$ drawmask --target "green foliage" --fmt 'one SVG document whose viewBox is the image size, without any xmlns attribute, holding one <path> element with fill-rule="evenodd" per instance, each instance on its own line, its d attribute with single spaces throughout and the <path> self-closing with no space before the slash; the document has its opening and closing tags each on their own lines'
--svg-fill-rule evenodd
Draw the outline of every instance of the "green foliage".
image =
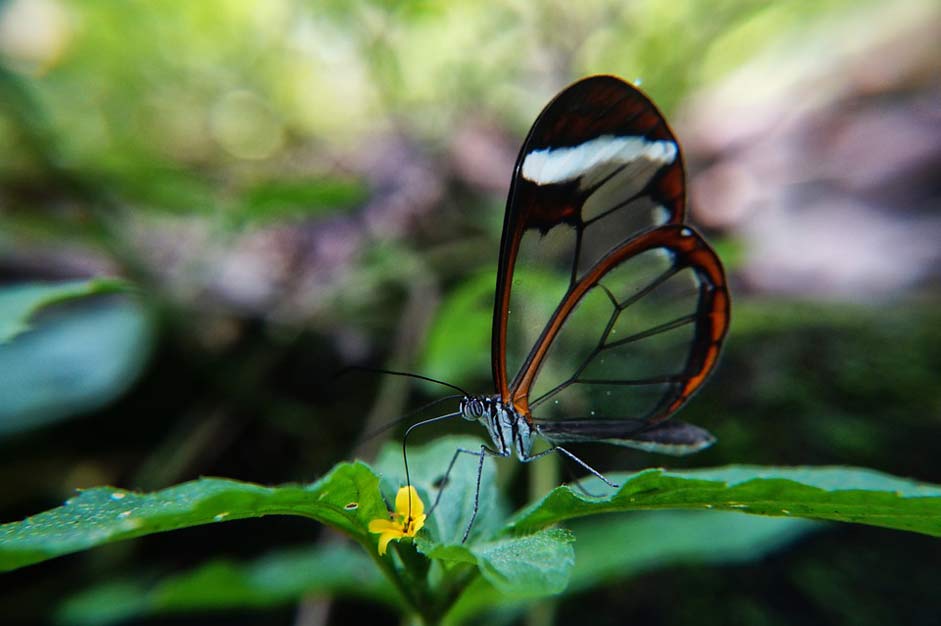
<svg viewBox="0 0 941 626">
<path fill-rule="evenodd" d="M 460 544 L 466 525 L 472 514 L 478 457 L 463 454 L 458 457 L 445 489 L 440 491 L 438 482 L 459 448 L 479 450 L 481 441 L 471 437 L 452 436 L 439 438 L 436 443 L 409 450 L 408 458 L 411 482 L 426 503 L 426 512 L 440 493 L 440 499 L 433 515 L 426 523 L 435 544 L 454 546 Z M 479 512 L 469 539 L 495 537 L 506 518 L 506 507 L 497 488 L 497 476 L 494 462 L 484 463 L 479 500 Z M 382 478 L 381 486 L 387 502 L 393 502 L 397 488 L 406 484 L 401 445 L 390 444 L 383 449 L 376 462 L 376 470 Z M 430 548 L 428 544 L 420 544 L 419 549 Z M 468 558 L 462 553 L 457 558 Z"/>
<path fill-rule="evenodd" d="M 701 508 L 738 511 L 762 515 L 791 516 L 813 519 L 860 523 L 941 536 L 941 487 L 919 483 L 860 468 L 824 467 L 780 468 L 751 466 L 731 466 L 723 468 L 669 472 L 655 468 L 631 475 L 612 475 L 611 479 L 621 483 L 621 487 L 612 495 L 602 498 L 590 498 L 567 486 L 557 488 L 510 520 L 507 529 L 513 532 L 525 532 L 567 519 L 598 513 L 631 510 L 677 508 Z"/>
<path fill-rule="evenodd" d="M 562 591 L 562 595 L 571 595 L 604 585 L 614 585 L 628 581 L 642 574 L 682 564 L 706 563 L 717 565 L 758 561 L 821 526 L 805 520 L 744 515 L 724 512 L 658 511 L 602 516 L 579 521 L 570 526 L 575 539 L 575 559 L 568 586 Z M 517 612 L 526 607 L 525 601 L 511 597 L 495 595 L 495 588 L 482 579 L 474 582 L 456 604 L 449 616 L 455 623 L 484 611 Z"/>
<path fill-rule="evenodd" d="M 363 201 L 367 194 L 363 186 L 354 181 L 330 178 L 297 181 L 279 180 L 269 180 L 252 186 L 242 194 L 242 204 L 237 214 L 245 219 L 259 221 L 270 221 L 315 216 L 331 211 L 345 209 Z"/>
<path fill-rule="evenodd" d="M 467 280 L 449 294 L 439 311 L 427 338 L 422 365 L 422 371 L 434 372 L 443 380 L 461 382 L 489 370 L 488 351 L 480 348 L 489 346 L 491 329 L 494 282 L 493 271 L 488 271 Z M 463 358 L 453 358 L 459 354 Z"/>
<path fill-rule="evenodd" d="M 274 484 L 324 473 L 344 452 L 373 395 L 358 381 L 353 394 L 329 396 L 317 413 L 336 353 L 412 362 L 413 355 L 390 345 L 398 307 L 406 297 L 435 318 L 418 371 L 460 384 L 486 376 L 499 213 L 492 172 L 481 188 L 467 172 L 463 149 L 491 161 L 502 145 L 515 145 L 541 106 L 566 80 L 592 72 L 612 72 L 638 81 L 668 114 L 687 104 L 695 127 L 697 104 L 685 98 L 771 52 L 781 60 L 738 93 L 746 103 L 798 75 L 838 88 L 874 31 L 881 47 L 900 31 L 890 18 L 931 3 L 817 2 L 623 2 L 490 5 L 476 2 L 170 1 L 163 3 L 0 2 L 0 21 L 13 6 L 53 12 L 52 18 L 3 32 L 34 33 L 18 58 L 12 36 L 0 42 L 0 252 L 5 276 L 65 276 L 103 265 L 133 279 L 147 298 L 111 279 L 0 287 L 0 430 L 7 519 L 61 500 L 79 484 L 165 485 L 209 472 Z M 753 562 L 818 526 L 804 517 L 912 530 L 928 537 L 894 533 L 875 550 L 848 550 L 840 574 L 826 556 L 780 575 L 845 623 L 904 621 L 900 589 L 878 588 L 878 574 L 932 597 L 938 489 L 849 467 L 796 469 L 752 466 L 690 472 L 652 470 L 622 477 L 619 492 L 592 485 L 599 499 L 562 487 L 514 514 L 492 462 L 485 465 L 479 516 L 466 546 L 459 543 L 471 511 L 476 459 L 462 454 L 434 513 L 416 540 L 395 543 L 381 560 L 365 523 L 383 513 L 403 480 L 400 448 L 392 447 L 373 466 L 341 465 L 314 485 L 275 487 L 212 478 L 146 494 L 106 489 L 88 489 L 63 507 L 2 527 L 0 564 L 9 569 L 148 533 L 272 514 L 299 515 L 330 525 L 360 543 L 273 552 L 255 561 L 214 560 L 180 575 L 174 561 L 215 550 L 180 538 L 177 553 L 152 556 L 149 540 L 128 542 L 34 569 L 8 586 L 3 611 L 40 611 L 77 581 L 123 576 L 67 601 L 59 616 L 65 622 L 96 624 L 170 612 L 268 607 L 316 594 L 373 600 L 387 607 L 457 622 L 497 608 L 513 616 L 539 595 L 580 593 L 674 564 Z M 936 426 L 941 319 L 929 285 L 923 303 L 904 298 L 877 308 L 736 296 L 733 325 L 718 372 L 682 417 L 716 432 L 722 443 L 691 463 L 838 463 L 937 479 Z M 477 446 L 477 441 L 452 439 L 411 453 L 413 481 L 429 506 L 439 492 L 435 483 L 457 445 Z M 732 278 L 748 277 L 749 245 L 731 238 L 715 243 Z M 719 616 L 716 588 L 675 570 L 670 579 L 693 580 L 688 604 Z M 746 599 L 747 623 L 773 623 L 766 597 Z M 700 139 L 690 171 L 712 164 L 725 148 Z M 405 312 L 400 343 L 420 346 L 425 331 Z M 894 108 L 919 93 L 918 81 L 893 94 L 870 90 Z M 266 537 L 240 535 L 228 548 L 267 547 Z M 912 602 L 934 623 L 936 607 L 912 595 Z M 241 300 L 231 285 L 271 296 Z M 265 443 L 246 455 L 240 436 Z M 337 220 L 338 231 L 319 230 L 319 220 Z M 152 356 L 155 366 L 126 394 Z M 353 231 L 349 242 L 321 237 Z M 532 306 L 554 308 L 552 296 Z"/>
<path fill-rule="evenodd" d="M 115 398 L 135 380 L 148 359 L 152 338 L 151 317 L 134 295 L 132 287 L 124 281 L 105 278 L 53 283 L 26 283 L 0 287 L 0 396 L 0 436 L 9 435 L 98 408 Z"/>
<path fill-rule="evenodd" d="M 493 311 L 494 271 L 489 270 L 470 278 L 454 289 L 442 306 L 429 333 L 422 366 L 423 371 L 436 372 L 442 380 L 465 381 L 490 370 L 488 346 L 489 347 Z M 517 295 L 513 305 L 511 322 L 518 326 L 519 333 L 510 332 L 511 340 L 507 349 L 507 358 L 511 368 L 522 361 L 532 344 L 528 335 L 532 330 L 519 320 L 547 320 L 558 303 L 559 296 L 567 286 L 567 277 L 561 272 L 540 271 L 522 266 L 514 271 L 514 293 L 520 291 L 524 295 Z M 590 342 L 597 339 L 592 332 Z M 453 358 L 459 354 L 465 358 Z"/>
<path fill-rule="evenodd" d="M 567 586 L 574 560 L 574 551 L 571 545 L 575 538 L 570 532 L 560 529 L 549 529 L 521 537 L 474 543 L 467 547 L 459 545 L 434 546 L 424 541 L 418 543 L 419 550 L 428 557 L 450 564 L 471 563 L 479 569 L 483 579 L 502 594 L 514 598 L 537 597 L 559 593 Z"/>
<path fill-rule="evenodd" d="M 149 584 L 143 580 L 123 580 L 94 587 L 73 596 L 63 603 L 58 612 L 58 621 L 65 624 L 100 625 L 146 615 L 191 611 L 261 608 L 289 603 L 311 595 L 321 595 L 364 598 L 398 607 L 398 599 L 391 584 L 383 577 L 364 552 L 347 545 L 331 545 L 322 547 L 307 547 L 275 551 L 253 562 L 244 564 L 228 560 L 212 561 L 192 571 L 168 577 L 156 584 Z"/>
<path fill-rule="evenodd" d="M 55 283 L 31 283 L 10 285 L 0 288 L 0 344 L 7 342 L 30 328 L 30 320 L 39 310 L 57 303 L 89 296 L 126 291 L 131 287 L 122 280 L 106 278 L 70 281 Z"/>
<path fill-rule="evenodd" d="M 71 600 L 61 612 L 68 622 L 81 623 L 190 608 L 267 606 L 310 592 L 354 593 L 388 603 L 400 602 L 429 619 L 439 619 L 453 609 L 455 620 L 502 604 L 511 608 L 531 598 L 577 590 L 669 562 L 747 560 L 805 533 L 809 523 L 796 519 L 748 521 L 740 513 L 848 521 L 941 536 L 941 487 L 916 483 L 872 471 L 849 468 L 768 468 L 739 466 L 684 472 L 645 471 L 615 478 L 624 485 L 610 496 L 590 497 L 564 485 L 507 520 L 498 501 L 491 458 L 487 461 L 477 528 L 466 545 L 459 544 L 476 482 L 476 457 L 461 455 L 443 492 L 429 523 L 414 541 L 401 539 L 385 558 L 376 554 L 376 537 L 367 531 L 369 520 L 387 517 L 386 499 L 403 483 L 394 473 L 379 475 L 363 463 L 341 463 L 322 479 L 307 486 L 268 487 L 211 477 L 145 495 L 106 487 L 87 490 L 58 508 L 0 527 L 0 567 L 7 570 L 111 542 L 174 529 L 268 515 L 300 515 L 334 527 L 362 545 L 398 591 L 397 600 L 375 576 L 364 572 L 361 557 L 348 557 L 347 547 L 286 553 L 248 566 L 219 561 L 148 588 L 126 580 L 94 589 Z M 416 484 L 430 508 L 441 473 L 459 445 L 474 450 L 478 440 L 452 437 L 413 451 L 410 465 Z M 574 525 L 574 532 L 550 527 L 562 520 L 599 514 L 664 509 L 725 509 L 738 514 L 713 512 L 600 518 Z M 390 445 L 379 463 L 392 468 L 402 449 Z M 304 576 L 292 576 L 293 567 L 307 571 Z"/>
<path fill-rule="evenodd" d="M 378 479 L 364 463 L 340 464 L 320 481 L 307 486 L 286 486 L 274 488 L 218 478 L 205 478 L 146 495 L 107 487 L 85 490 L 61 507 L 27 518 L 24 522 L 0 525 L 0 570 L 7 570 L 114 541 L 192 526 L 265 515 L 286 514 L 306 516 L 341 530 L 362 543 L 370 541 L 366 526 L 369 520 L 386 514 L 377 487 Z"/>
<path fill-rule="evenodd" d="M 601 585 L 625 581 L 645 572 L 684 563 L 718 564 L 756 561 L 818 527 L 807 521 L 716 512 L 656 512 L 607 516 L 574 525 L 574 566 L 566 542 L 547 541 L 539 534 L 517 548 L 542 547 L 549 552 L 515 554 L 501 571 L 498 550 L 485 546 L 479 550 L 486 559 L 482 577 L 471 583 L 447 617 L 454 623 L 495 608 L 517 611 L 527 606 L 527 598 L 497 592 L 502 570 L 516 578 L 507 583 L 535 588 L 524 565 L 532 565 L 537 553 L 549 567 L 534 573 L 536 582 L 554 575 L 558 583 L 569 583 L 557 593 L 570 594 Z M 249 609 L 290 603 L 310 595 L 354 596 L 398 606 L 394 588 L 379 573 L 363 552 L 344 545 L 279 550 L 257 560 L 241 563 L 229 560 L 212 561 L 194 571 L 170 575 L 153 584 L 140 580 L 124 580 L 95 586 L 67 599 L 57 614 L 64 624 L 105 624 L 147 615 L 192 611 Z M 479 561 L 467 548 L 438 546 L 433 557 L 444 559 L 449 550 L 456 562 L 463 553 L 468 564 Z"/>
<path fill-rule="evenodd" d="M 807 520 L 744 515 L 728 512 L 658 511 L 646 513 L 636 513 L 589 518 L 572 524 L 571 529 L 576 538 L 576 563 L 568 591 L 574 592 L 630 578 L 642 572 L 680 563 L 702 563 L 723 564 L 756 561 L 822 526 Z"/>
</svg>

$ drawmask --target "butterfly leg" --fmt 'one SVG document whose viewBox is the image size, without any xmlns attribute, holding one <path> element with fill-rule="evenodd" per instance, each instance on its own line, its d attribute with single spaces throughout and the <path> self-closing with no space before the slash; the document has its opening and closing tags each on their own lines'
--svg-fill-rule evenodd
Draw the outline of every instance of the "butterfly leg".
<svg viewBox="0 0 941 626">
<path fill-rule="evenodd" d="M 573 486 L 586 496 L 592 498 L 596 498 L 603 497 L 602 494 L 597 494 L 590 491 L 581 484 L 581 480 L 576 476 L 572 468 L 569 464 L 563 464 L 570 482 L 568 482 L 563 484 L 575 485 Z"/>
<path fill-rule="evenodd" d="M 445 486 L 448 484 L 450 474 L 460 454 L 465 453 L 475 455 L 479 454 L 476 452 L 467 450 L 459 447 L 454 454 L 445 472 L 441 478 L 436 481 L 440 486 L 434 502 L 428 511 L 429 516 L 433 513 L 439 504 L 444 491 Z"/>
<path fill-rule="evenodd" d="M 536 454 L 520 459 L 524 462 L 530 462 L 554 452 L 566 455 L 570 459 L 576 462 L 586 470 L 612 488 L 617 488 L 621 485 L 612 482 L 599 472 L 575 455 L 566 449 L 560 446 L 554 446 Z"/>
<path fill-rule="evenodd" d="M 458 448 L 452 458 L 444 475 L 440 480 L 442 485 L 431 508 L 429 510 L 429 516 L 435 509 L 439 503 L 450 474 L 458 458 L 462 454 L 466 454 L 479 457 L 477 472 L 473 511 L 470 519 L 463 535 L 461 543 L 465 543 L 468 537 L 479 510 L 479 498 L 484 460 L 487 456 L 493 456 L 504 457 L 508 454 L 503 454 L 484 445 L 481 445 L 479 450 L 471 450 L 463 448 Z"/>
<path fill-rule="evenodd" d="M 473 511 L 470 519 L 463 535 L 461 543 L 465 543 L 478 513 L 479 505 L 480 486 L 482 475 L 483 465 L 486 454 L 489 450 L 485 445 L 481 445 L 479 453 L 479 459 L 475 491 Z"/>
</svg>

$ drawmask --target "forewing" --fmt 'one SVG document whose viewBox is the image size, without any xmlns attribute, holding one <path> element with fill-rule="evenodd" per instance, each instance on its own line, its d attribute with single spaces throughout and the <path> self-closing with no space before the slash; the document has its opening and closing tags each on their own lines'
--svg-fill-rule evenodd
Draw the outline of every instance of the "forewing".
<svg viewBox="0 0 941 626">
<path fill-rule="evenodd" d="M 514 394 L 510 389 L 520 389 L 528 350 L 535 344 L 561 299 L 611 251 L 635 236 L 662 225 L 683 223 L 685 206 L 683 162 L 677 142 L 661 114 L 641 91 L 614 76 L 593 76 L 571 85 L 550 102 L 535 122 L 520 151 L 509 196 L 501 246 L 493 324 L 492 367 L 497 392 L 508 402 Z M 511 384 L 508 372 L 518 372 Z"/>
</svg>

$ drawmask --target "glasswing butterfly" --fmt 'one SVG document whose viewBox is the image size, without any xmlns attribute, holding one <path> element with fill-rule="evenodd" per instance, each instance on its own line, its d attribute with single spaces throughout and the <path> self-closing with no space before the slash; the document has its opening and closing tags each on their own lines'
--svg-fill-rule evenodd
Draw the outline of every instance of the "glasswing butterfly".
<svg viewBox="0 0 941 626">
<path fill-rule="evenodd" d="M 483 424 L 492 444 L 456 451 L 444 476 L 444 483 L 461 453 L 479 457 L 474 511 L 463 536 L 466 540 L 477 514 L 481 473 L 485 456 L 512 456 L 526 463 L 554 452 L 566 456 L 612 487 L 617 486 L 561 445 L 574 442 L 599 442 L 676 455 L 692 453 L 711 445 L 715 437 L 700 427 L 669 419 L 700 388 L 716 364 L 730 321 L 730 300 L 721 260 L 697 232 L 685 223 L 685 171 L 679 144 L 661 113 L 642 91 L 615 76 L 598 75 L 582 79 L 563 90 L 542 111 L 525 139 L 515 165 L 502 231 L 493 315 L 491 357 L 495 394 L 480 396 L 464 394 L 458 412 L 413 424 L 405 435 L 417 426 L 457 416 Z M 511 370 L 508 361 L 518 343 L 529 348 Z M 548 449 L 533 453 L 537 436 L 549 443 Z M 538 264 L 520 260 L 540 256 Z M 551 307 L 533 306 L 548 299 Z"/>
</svg>

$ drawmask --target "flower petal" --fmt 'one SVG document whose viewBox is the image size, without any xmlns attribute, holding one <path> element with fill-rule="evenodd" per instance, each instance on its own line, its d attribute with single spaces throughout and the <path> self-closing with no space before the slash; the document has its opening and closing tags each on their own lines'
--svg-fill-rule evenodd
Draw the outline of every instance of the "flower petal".
<svg viewBox="0 0 941 626">
<path fill-rule="evenodd" d="M 402 533 L 402 525 L 393 521 L 386 519 L 380 518 L 369 521 L 368 527 L 369 533 L 376 533 L 397 532 Z"/>
<path fill-rule="evenodd" d="M 378 553 L 381 557 L 386 553 L 388 544 L 391 540 L 400 538 L 403 535 L 400 533 L 387 532 L 380 535 L 378 546 Z"/>
<path fill-rule="evenodd" d="M 409 536 L 415 536 L 419 530 L 421 530 L 424 525 L 427 515 L 423 514 L 413 519 L 413 523 L 409 533 L 406 534 Z"/>
<path fill-rule="evenodd" d="M 396 496 L 395 509 L 397 514 L 401 515 L 403 519 L 410 516 L 414 519 L 420 516 L 424 513 L 424 504 L 417 492 L 414 486 L 410 486 L 400 488 Z M 411 506 L 409 506 L 409 500 L 411 500 Z"/>
</svg>

